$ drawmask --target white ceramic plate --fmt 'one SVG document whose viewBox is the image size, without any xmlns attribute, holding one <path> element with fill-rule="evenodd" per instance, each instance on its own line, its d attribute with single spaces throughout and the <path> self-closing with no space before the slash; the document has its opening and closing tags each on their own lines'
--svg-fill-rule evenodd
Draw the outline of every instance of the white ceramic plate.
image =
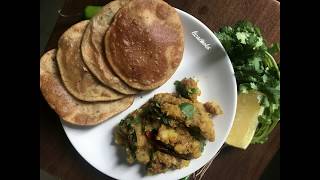
<svg viewBox="0 0 320 180">
<path fill-rule="evenodd" d="M 177 70 L 171 78 L 163 85 L 159 88 L 149 93 L 138 96 L 130 108 L 105 122 L 97 126 L 88 128 L 83 128 L 71 126 L 62 122 L 63 127 L 70 141 L 81 156 L 97 169 L 108 176 L 118 179 L 129 180 L 143 179 L 162 180 L 175 180 L 191 174 L 207 163 L 218 151 L 225 141 L 233 122 L 236 110 L 237 95 L 236 82 L 232 65 L 226 53 L 221 44 L 210 29 L 194 17 L 182 11 L 177 9 L 183 23 L 185 39 L 185 49 L 182 62 Z M 199 101 L 205 102 L 211 100 L 217 100 L 225 113 L 213 119 L 216 134 L 216 138 L 215 142 L 208 142 L 200 158 L 192 160 L 188 167 L 152 176 L 144 176 L 144 166 L 139 164 L 129 165 L 126 163 L 124 150 L 120 147 L 114 144 L 113 135 L 113 130 L 120 120 L 134 110 L 138 108 L 157 93 L 164 92 L 174 92 L 174 80 L 181 80 L 185 77 L 193 77 L 199 80 L 199 84 L 202 94 Z"/>
</svg>

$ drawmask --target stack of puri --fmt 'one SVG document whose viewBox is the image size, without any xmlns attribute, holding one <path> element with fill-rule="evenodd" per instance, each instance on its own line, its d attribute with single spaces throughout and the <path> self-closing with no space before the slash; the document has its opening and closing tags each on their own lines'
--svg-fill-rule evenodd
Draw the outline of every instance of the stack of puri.
<svg viewBox="0 0 320 180">
<path fill-rule="evenodd" d="M 101 11 L 89 20 L 81 21 L 73 25 L 63 33 L 59 39 L 57 49 L 50 50 L 41 57 L 40 64 L 40 88 L 43 95 L 50 106 L 63 120 L 76 125 L 96 125 L 107 120 L 130 107 L 138 93 L 155 89 L 164 84 L 176 71 L 182 59 L 184 48 L 183 28 L 179 17 L 175 9 L 162 0 L 114 0 L 104 6 Z"/>
</svg>

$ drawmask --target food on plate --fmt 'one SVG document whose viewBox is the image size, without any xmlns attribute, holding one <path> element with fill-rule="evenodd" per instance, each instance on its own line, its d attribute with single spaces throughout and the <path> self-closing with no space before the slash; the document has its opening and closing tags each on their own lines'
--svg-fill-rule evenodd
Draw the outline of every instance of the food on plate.
<svg viewBox="0 0 320 180">
<path fill-rule="evenodd" d="M 158 87 L 165 83 L 173 74 L 178 67 L 182 59 L 184 48 L 184 39 L 182 23 L 175 9 L 162 0 L 132 0 L 119 10 L 115 16 L 114 20 L 107 31 L 105 38 L 105 52 L 109 63 L 116 74 L 131 87 L 142 90 L 150 90 Z"/>
<path fill-rule="evenodd" d="M 163 93 L 157 94 L 141 107 L 131 113 L 120 122 L 115 131 L 115 142 L 120 145 L 124 146 L 127 156 L 128 163 L 138 162 L 145 165 L 149 174 L 153 174 L 165 172 L 171 169 L 177 169 L 188 166 L 190 160 L 200 157 L 205 145 L 206 140 L 213 142 L 215 138 L 214 126 L 211 118 L 223 112 L 218 104 L 209 102 L 205 105 L 196 99 L 201 94 L 196 92 L 196 96 L 189 96 L 186 98 L 182 96 L 180 89 L 176 85 L 177 89 L 177 93 Z M 197 86 L 197 82 L 190 78 L 186 78 L 181 81 L 177 81 L 175 84 L 179 83 L 188 85 L 193 84 L 190 87 L 200 90 Z"/>
<path fill-rule="evenodd" d="M 47 52 L 41 57 L 40 64 L 40 88 L 43 95 L 46 100 L 51 107 L 62 119 L 70 123 L 78 125 L 95 125 L 100 123 L 128 108 L 133 102 L 134 98 L 131 96 L 114 101 L 106 102 L 87 102 L 81 101 L 75 98 L 68 92 L 64 86 L 60 76 L 56 60 L 56 50 L 54 49 Z"/>
<path fill-rule="evenodd" d="M 80 50 L 80 45 L 84 30 L 90 21 L 86 20 L 78 23 L 72 26 L 67 30 L 63 34 L 60 38 L 58 42 L 57 59 L 59 70 L 64 84 L 67 90 L 74 96 L 80 100 L 89 101 L 101 101 L 114 100 L 119 99 L 125 96 L 107 87 L 102 85 L 90 72 L 87 67 L 83 62 Z"/>
<path fill-rule="evenodd" d="M 163 153 L 160 151 L 155 151 L 152 156 L 148 170 L 151 174 L 161 173 L 165 172 L 169 169 L 180 169 L 189 165 L 189 160 L 186 160 L 178 158 L 169 154 Z"/>
<path fill-rule="evenodd" d="M 214 137 L 213 122 L 205 108 L 203 104 L 197 101 L 192 101 L 189 99 L 183 98 L 170 93 L 162 93 L 154 96 L 153 100 L 150 106 L 156 109 L 159 103 L 162 112 L 169 118 L 168 123 L 173 127 L 179 126 L 176 124 L 182 124 L 187 127 L 196 128 L 201 134 L 203 136 L 211 141 L 214 141 Z"/>
<path fill-rule="evenodd" d="M 187 98 L 192 100 L 196 100 L 198 96 L 202 95 L 200 90 L 197 86 L 197 82 L 190 78 L 186 79 L 186 78 L 181 81 L 177 81 L 173 84 L 175 85 L 178 92 L 182 97 Z"/>
<path fill-rule="evenodd" d="M 223 112 L 221 108 L 217 102 L 213 101 L 209 101 L 209 102 L 204 103 L 204 106 L 207 112 L 211 113 L 209 114 L 218 115 L 223 114 Z"/>
<path fill-rule="evenodd" d="M 84 63 L 86 64 L 88 68 L 94 75 L 99 80 L 105 85 L 121 93 L 126 94 L 135 94 L 139 91 L 130 87 L 126 84 L 119 78 L 114 73 L 107 61 L 104 50 L 103 46 L 104 40 L 104 36 L 112 21 L 114 16 L 120 8 L 124 6 L 129 0 L 116 0 L 112 1 L 103 7 L 96 15 L 92 17 L 84 33 L 83 38 L 81 44 L 81 51 Z"/>
<path fill-rule="evenodd" d="M 260 92 L 259 96 L 257 96 L 259 103 L 263 108 L 262 113 L 257 118 L 258 124 L 251 142 L 253 144 L 266 142 L 270 133 L 280 120 L 280 72 L 277 63 L 273 57 L 276 53 L 280 51 L 279 44 L 271 44 L 268 48 L 267 44 L 258 27 L 247 21 L 238 21 L 235 25 L 222 27 L 216 34 L 228 54 L 233 65 L 238 87 L 238 94 L 247 93 L 252 90 Z"/>
</svg>

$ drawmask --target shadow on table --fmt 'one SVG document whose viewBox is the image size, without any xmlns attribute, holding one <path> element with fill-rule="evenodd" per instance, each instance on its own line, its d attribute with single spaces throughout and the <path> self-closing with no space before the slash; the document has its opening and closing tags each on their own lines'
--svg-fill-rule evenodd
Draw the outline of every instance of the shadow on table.
<svg viewBox="0 0 320 180">
<path fill-rule="evenodd" d="M 59 180 L 59 178 L 54 177 L 45 171 L 40 169 L 40 180 Z"/>
<path fill-rule="evenodd" d="M 53 30 L 59 15 L 58 14 L 58 10 L 63 6 L 64 2 L 64 0 L 41 0 L 40 3 L 40 55 L 42 54 L 48 41 Z"/>
<path fill-rule="evenodd" d="M 280 180 L 280 148 L 274 157 L 265 170 L 260 179 L 261 180 L 271 180 L 269 179 L 276 180 Z"/>
</svg>

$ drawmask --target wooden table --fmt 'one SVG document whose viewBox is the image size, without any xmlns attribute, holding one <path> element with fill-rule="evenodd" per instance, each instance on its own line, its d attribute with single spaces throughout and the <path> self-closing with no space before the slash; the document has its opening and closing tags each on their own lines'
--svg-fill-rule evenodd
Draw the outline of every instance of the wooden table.
<svg viewBox="0 0 320 180">
<path fill-rule="evenodd" d="M 219 27 L 232 24 L 241 19 L 245 19 L 249 20 L 257 25 L 261 28 L 263 36 L 270 42 L 279 42 L 280 36 L 280 3 L 273 0 L 199 0 L 168 0 L 167 2 L 173 6 L 187 12 L 206 24 L 212 31 L 217 31 Z M 64 179 L 90 180 L 95 179 L 112 179 L 103 174 L 87 163 L 76 151 L 71 144 L 66 136 L 57 116 L 54 111 L 50 109 L 43 97 L 40 94 L 40 168 L 48 172 L 57 177 Z M 259 179 L 264 170 L 275 154 L 280 148 L 280 125 L 279 123 L 270 136 L 268 142 L 262 145 L 251 145 L 245 151 L 229 147 L 225 148 L 216 158 L 211 165 L 203 179 L 230 180 L 236 179 L 239 180 L 254 180 Z M 72 16 L 70 17 L 60 17 L 57 22 L 54 30 L 47 44 L 46 50 L 56 48 L 58 39 L 69 26 L 81 20 L 81 16 Z M 76 14 L 82 11 L 86 5 L 103 5 L 107 1 L 89 0 L 66 0 L 62 13 L 69 14 Z"/>
</svg>

